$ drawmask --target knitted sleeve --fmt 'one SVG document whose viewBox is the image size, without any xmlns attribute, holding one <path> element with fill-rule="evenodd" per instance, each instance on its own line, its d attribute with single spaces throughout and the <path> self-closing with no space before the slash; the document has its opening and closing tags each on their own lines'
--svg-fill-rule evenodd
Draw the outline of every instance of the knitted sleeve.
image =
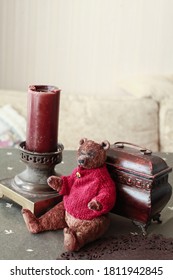
<svg viewBox="0 0 173 280">
<path fill-rule="evenodd" d="M 98 201 L 102 206 L 102 213 L 106 213 L 108 212 L 114 207 L 116 199 L 116 188 L 115 184 L 107 172 L 105 174 L 101 173 L 100 176 L 100 188 L 99 193 L 92 199 Z"/>
<path fill-rule="evenodd" d="M 74 169 L 71 175 L 65 176 L 61 176 L 62 182 L 62 187 L 60 193 L 62 195 L 68 195 L 72 186 L 74 182 L 74 178 L 75 178 L 74 174 L 76 174 L 76 169 Z"/>
</svg>

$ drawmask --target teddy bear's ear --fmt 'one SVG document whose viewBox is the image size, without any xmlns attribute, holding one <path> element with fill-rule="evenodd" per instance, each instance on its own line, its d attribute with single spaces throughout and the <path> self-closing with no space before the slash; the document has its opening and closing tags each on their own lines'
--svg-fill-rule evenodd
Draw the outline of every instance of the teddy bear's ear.
<svg viewBox="0 0 173 280">
<path fill-rule="evenodd" d="M 110 144 L 109 141 L 106 140 L 102 142 L 101 145 L 104 150 L 108 150 L 110 148 Z"/>
<path fill-rule="evenodd" d="M 87 140 L 87 138 L 82 138 L 79 142 L 80 145 L 84 144 Z"/>
</svg>

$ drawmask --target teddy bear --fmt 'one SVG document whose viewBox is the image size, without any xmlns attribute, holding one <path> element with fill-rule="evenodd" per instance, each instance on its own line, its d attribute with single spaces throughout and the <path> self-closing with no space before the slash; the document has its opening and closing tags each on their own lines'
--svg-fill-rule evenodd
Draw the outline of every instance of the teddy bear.
<svg viewBox="0 0 173 280">
<path fill-rule="evenodd" d="M 29 210 L 27 208 L 22 210 L 24 220 L 29 231 L 33 233 L 36 233 L 48 230 L 64 229 L 64 246 L 67 251 L 77 251 L 86 244 L 100 238 L 105 233 L 109 226 L 110 222 L 109 212 L 115 204 L 116 200 L 116 186 L 109 173 L 106 166 L 106 151 L 109 149 L 110 145 L 108 141 L 104 141 L 100 144 L 88 139 L 84 138 L 79 141 L 79 147 L 77 151 L 77 166 L 70 175 L 58 177 L 54 175 L 50 176 L 47 181 L 49 186 L 58 192 L 63 198 L 63 200 L 47 212 L 38 218 Z"/>
</svg>

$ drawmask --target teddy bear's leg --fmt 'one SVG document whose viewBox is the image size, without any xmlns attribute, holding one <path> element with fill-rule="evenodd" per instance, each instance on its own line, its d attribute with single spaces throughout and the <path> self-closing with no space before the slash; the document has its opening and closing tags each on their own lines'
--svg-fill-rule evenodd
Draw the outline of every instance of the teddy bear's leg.
<svg viewBox="0 0 173 280">
<path fill-rule="evenodd" d="M 75 251 L 79 250 L 80 247 L 79 246 L 76 234 L 75 235 L 75 231 L 74 231 L 68 227 L 67 227 L 65 228 L 64 229 L 64 246 L 67 251 Z"/>
<path fill-rule="evenodd" d="M 96 218 L 92 220 L 83 220 L 77 219 L 66 213 L 66 221 L 68 225 L 68 228 L 64 228 L 64 246 L 67 251 L 77 251 L 86 244 L 95 240 L 99 238 L 105 233 L 109 226 L 110 222 L 109 214 L 104 215 Z"/>
<path fill-rule="evenodd" d="M 61 202 L 55 206 L 43 215 L 41 217 L 37 218 L 31 211 L 27 209 L 23 209 L 22 212 L 24 220 L 28 229 L 31 233 L 36 233 L 49 230 L 54 230 L 61 229 L 67 226 L 66 222 L 65 221 L 65 213 L 64 206 L 63 202 Z"/>
</svg>

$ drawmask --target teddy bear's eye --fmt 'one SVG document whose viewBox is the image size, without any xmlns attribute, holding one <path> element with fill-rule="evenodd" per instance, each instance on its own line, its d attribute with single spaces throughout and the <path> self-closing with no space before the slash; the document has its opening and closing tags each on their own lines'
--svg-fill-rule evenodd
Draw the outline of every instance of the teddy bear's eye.
<svg viewBox="0 0 173 280">
<path fill-rule="evenodd" d="M 80 155 L 89 157 L 93 158 L 95 154 L 94 151 L 90 151 L 86 152 L 85 151 L 81 151 L 80 154 Z"/>
<path fill-rule="evenodd" d="M 90 157 L 94 157 L 94 154 L 96 154 L 92 151 L 90 151 L 86 154 Z"/>
</svg>

